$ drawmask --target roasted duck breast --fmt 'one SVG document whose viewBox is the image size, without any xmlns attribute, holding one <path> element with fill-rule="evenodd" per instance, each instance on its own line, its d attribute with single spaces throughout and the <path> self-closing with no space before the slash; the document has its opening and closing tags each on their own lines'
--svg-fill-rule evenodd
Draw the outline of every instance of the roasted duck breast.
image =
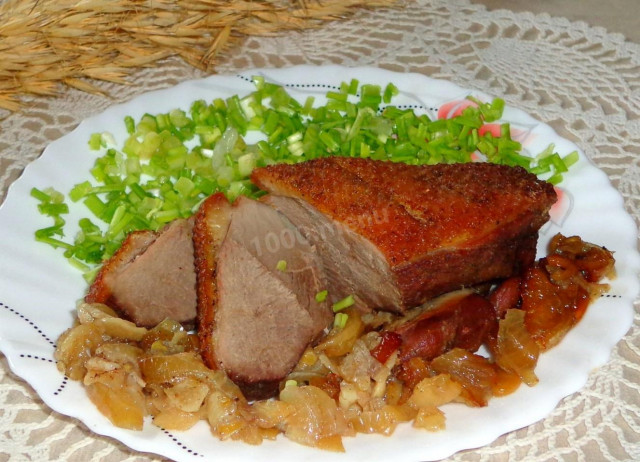
<svg viewBox="0 0 640 462">
<path fill-rule="evenodd" d="M 334 320 L 330 304 L 352 294 L 359 310 L 382 309 L 402 313 L 444 293 L 517 274 L 534 261 L 539 228 L 548 220 L 548 211 L 556 198 L 553 187 L 519 168 L 484 163 L 420 166 L 351 158 L 326 158 L 293 165 L 280 164 L 254 170 L 252 180 L 269 193 L 258 201 L 241 196 L 231 205 L 221 192 L 206 199 L 192 220 L 176 220 L 159 233 L 141 232 L 131 234 L 101 271 L 85 299 L 109 304 L 140 325 L 151 326 L 168 317 L 183 323 L 192 322 L 196 313 L 202 356 L 209 367 L 224 370 L 250 400 L 276 395 L 280 381 L 295 367 L 306 347 L 318 340 Z M 473 340 L 474 344 L 485 335 L 487 315 L 474 304 L 465 303 L 464 307 L 407 324 L 391 333 L 402 338 L 404 357 L 413 357 L 415 347 L 437 350 Z M 433 332 L 447 336 L 432 343 Z M 315 297 L 326 289 L 330 298 Z"/>
<path fill-rule="evenodd" d="M 401 313 L 442 293 L 516 274 L 534 261 L 539 228 L 549 219 L 548 211 L 557 198 L 553 186 L 520 168 L 486 163 L 446 164 L 419 166 L 357 158 L 329 157 L 292 165 L 278 164 L 254 170 L 252 180 L 257 186 L 272 194 L 265 201 L 289 218 L 309 242 L 316 247 L 323 261 L 333 302 L 353 293 L 361 310 L 384 309 Z"/>
<path fill-rule="evenodd" d="M 192 234 L 193 220 L 178 219 L 165 226 L 160 232 L 142 231 L 129 234 L 117 252 L 104 264 L 90 288 L 84 301 L 104 303 L 115 309 L 125 317 L 140 326 L 151 327 L 168 318 L 187 325 L 192 325 L 196 317 L 196 279 L 194 264 Z"/>
<path fill-rule="evenodd" d="M 196 216 L 194 236 L 198 285 L 199 335 L 204 359 L 210 367 L 223 369 L 251 400 L 277 395 L 279 383 L 294 367 L 307 346 L 320 336 L 332 321 L 333 315 L 327 301 L 316 301 L 316 294 L 326 289 L 326 279 L 321 261 L 315 250 L 284 216 L 266 204 L 243 197 L 238 198 L 231 207 L 222 195 L 214 195 L 204 202 Z"/>
</svg>

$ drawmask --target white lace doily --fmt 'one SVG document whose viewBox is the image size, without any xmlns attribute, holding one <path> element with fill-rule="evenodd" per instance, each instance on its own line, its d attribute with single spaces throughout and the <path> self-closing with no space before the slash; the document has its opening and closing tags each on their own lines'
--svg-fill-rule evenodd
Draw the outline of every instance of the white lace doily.
<svg viewBox="0 0 640 462">
<path fill-rule="evenodd" d="M 392 70 L 418 72 L 506 98 L 508 103 L 553 126 L 559 134 L 577 143 L 608 176 L 623 195 L 627 209 L 639 223 L 640 213 L 640 45 L 626 42 L 622 36 L 561 18 L 504 11 L 488 11 L 465 0 L 421 0 L 393 10 L 361 11 L 356 19 L 328 24 L 319 29 L 273 38 L 251 38 L 224 57 L 217 69 L 221 74 L 254 67 L 279 67 L 297 64 L 375 65 Z M 552 414 L 543 421 L 499 438 L 489 446 L 456 454 L 450 460 L 463 461 L 506 460 L 586 460 L 640 460 L 640 305 L 637 301 L 634 327 L 613 351 L 609 363 L 593 373 L 582 391 L 563 400 Z M 178 60 L 169 60 L 158 66 L 135 73 L 129 86 L 101 85 L 113 99 L 68 90 L 58 99 L 29 98 L 23 112 L 12 114 L 0 112 L 0 200 L 28 162 L 37 157 L 48 143 L 73 129 L 84 118 L 145 91 L 171 86 L 183 80 L 203 75 Z M 0 460 L 87 460 L 104 461 L 163 460 L 132 451 L 115 441 L 92 434 L 80 423 L 49 410 L 26 384 L 9 371 L 5 357 L 0 355 Z"/>
</svg>

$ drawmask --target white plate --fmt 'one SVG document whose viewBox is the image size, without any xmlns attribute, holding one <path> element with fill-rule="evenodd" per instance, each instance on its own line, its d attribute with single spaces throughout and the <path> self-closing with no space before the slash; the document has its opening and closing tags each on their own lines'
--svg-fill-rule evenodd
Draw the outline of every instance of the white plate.
<svg viewBox="0 0 640 462">
<path fill-rule="evenodd" d="M 542 356 L 537 369 L 540 384 L 532 388 L 522 387 L 509 397 L 493 399 L 486 408 L 470 408 L 460 405 L 446 405 L 447 430 L 436 434 L 415 430 L 409 425 L 403 425 L 390 437 L 363 435 L 345 439 L 346 454 L 329 453 L 297 445 L 283 438 L 256 447 L 234 442 L 220 442 L 210 434 L 205 422 L 186 432 L 165 432 L 148 422 L 142 432 L 127 431 L 115 427 L 91 405 L 80 383 L 67 380 L 56 370 L 53 355 L 56 339 L 73 321 L 75 301 L 81 297 L 86 287 L 81 275 L 69 266 L 59 252 L 33 240 L 34 230 L 49 225 L 48 219 L 38 214 L 35 200 L 28 195 L 31 188 L 52 186 L 66 194 L 74 184 L 86 179 L 96 156 L 86 146 L 92 132 L 110 130 L 121 143 L 126 136 L 123 121 L 126 114 L 138 118 L 145 113 L 163 112 L 178 107 L 185 109 L 195 100 L 246 94 L 254 89 L 248 78 L 259 73 L 271 81 L 286 85 L 294 95 L 302 100 L 312 93 L 320 102 L 327 90 L 353 78 L 382 85 L 392 82 L 402 91 L 394 102 L 435 116 L 439 108 L 448 103 L 463 100 L 469 93 L 488 100 L 486 95 L 417 74 L 402 74 L 370 68 L 316 67 L 303 66 L 285 69 L 248 71 L 236 76 L 215 76 L 140 96 L 125 104 L 116 106 L 81 123 L 77 129 L 51 144 L 40 158 L 27 167 L 21 178 L 13 184 L 0 211 L 0 346 L 14 372 L 29 382 L 46 404 L 58 412 L 81 419 L 93 432 L 113 437 L 136 450 L 155 453 L 180 461 L 213 460 L 307 460 L 311 461 L 378 460 L 431 460 L 443 458 L 455 452 L 488 444 L 500 435 L 534 423 L 549 414 L 562 398 L 579 390 L 585 383 L 590 371 L 606 362 L 613 347 L 628 330 L 632 322 L 633 302 L 638 291 L 637 273 L 640 267 L 634 221 L 624 212 L 622 198 L 610 184 L 605 174 L 592 165 L 583 155 L 562 184 L 565 193 L 562 207 L 556 209 L 552 222 L 541 233 L 539 253 L 543 251 L 550 237 L 559 231 L 567 235 L 578 234 L 587 240 L 614 250 L 618 275 L 609 294 L 593 304 L 582 321 L 558 346 Z M 504 118 L 516 129 L 527 150 L 536 154 L 552 142 L 563 156 L 578 148 L 545 125 L 516 109 L 506 108 Z M 77 222 L 78 210 L 73 209 L 68 222 Z"/>
</svg>

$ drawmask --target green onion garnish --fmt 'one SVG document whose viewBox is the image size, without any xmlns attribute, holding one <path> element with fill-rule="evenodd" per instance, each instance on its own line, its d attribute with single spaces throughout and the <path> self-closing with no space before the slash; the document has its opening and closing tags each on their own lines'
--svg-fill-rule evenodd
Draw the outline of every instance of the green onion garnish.
<svg viewBox="0 0 640 462">
<path fill-rule="evenodd" d="M 276 268 L 277 270 L 282 272 L 286 271 L 287 265 L 287 264 L 286 260 L 279 260 L 277 263 Z"/>
<path fill-rule="evenodd" d="M 339 328 L 344 328 L 346 325 L 349 316 L 345 313 L 337 313 L 334 318 L 334 322 L 333 326 Z"/>
<path fill-rule="evenodd" d="M 315 298 L 316 302 L 320 303 L 325 301 L 328 295 L 328 290 L 324 290 L 320 292 L 318 292 L 315 296 Z"/>
<path fill-rule="evenodd" d="M 337 302 L 332 305 L 333 312 L 336 313 L 342 310 L 351 306 L 355 303 L 354 295 L 350 295 Z"/>
</svg>

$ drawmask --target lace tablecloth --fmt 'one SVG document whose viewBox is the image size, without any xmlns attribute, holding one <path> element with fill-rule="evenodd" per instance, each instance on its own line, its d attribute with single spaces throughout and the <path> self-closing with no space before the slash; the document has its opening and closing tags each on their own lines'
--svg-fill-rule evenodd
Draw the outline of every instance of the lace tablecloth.
<svg viewBox="0 0 640 462">
<path fill-rule="evenodd" d="M 626 42 L 622 36 L 560 18 L 503 11 L 488 11 L 465 0 L 422 0 L 400 9 L 360 12 L 356 19 L 328 24 L 319 29 L 272 38 L 251 38 L 224 57 L 217 69 L 222 74 L 253 67 L 278 67 L 300 64 L 372 65 L 396 71 L 418 72 L 497 95 L 554 127 L 559 134 L 577 143 L 596 164 L 605 171 L 624 197 L 626 209 L 638 220 L 640 216 L 640 45 Z M 614 350 L 608 364 L 593 372 L 583 390 L 563 400 L 544 421 L 500 437 L 489 446 L 456 454 L 450 460 L 474 461 L 485 460 L 640 460 L 640 329 L 638 325 L 640 306 L 636 300 L 635 325 Z M 8 185 L 18 177 L 25 165 L 37 157 L 49 142 L 71 131 L 83 118 L 98 113 L 110 105 L 149 90 L 163 88 L 202 74 L 177 60 L 168 60 L 159 66 L 138 72 L 131 80 L 132 86 L 101 85 L 112 95 L 111 99 L 70 90 L 57 99 L 30 98 L 21 113 L 1 113 L 0 150 L 0 200 L 4 199 Z M 49 410 L 27 384 L 10 372 L 5 358 L 0 354 L 0 460 L 163 460 L 132 451 L 115 441 L 92 434 L 81 423 Z"/>
</svg>

